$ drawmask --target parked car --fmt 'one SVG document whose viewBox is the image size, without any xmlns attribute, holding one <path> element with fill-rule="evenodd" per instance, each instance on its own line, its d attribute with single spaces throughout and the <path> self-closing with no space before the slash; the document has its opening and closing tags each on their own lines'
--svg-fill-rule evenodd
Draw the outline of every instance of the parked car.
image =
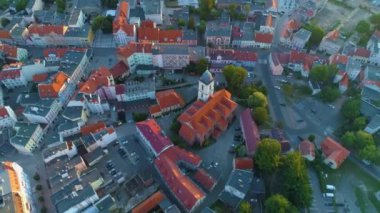
<svg viewBox="0 0 380 213">
<path fill-rule="evenodd" d="M 331 191 L 335 191 L 336 189 L 334 185 L 326 185 L 326 189 Z"/>
<path fill-rule="evenodd" d="M 323 197 L 326 198 L 333 198 L 336 196 L 332 193 L 323 193 Z"/>
</svg>

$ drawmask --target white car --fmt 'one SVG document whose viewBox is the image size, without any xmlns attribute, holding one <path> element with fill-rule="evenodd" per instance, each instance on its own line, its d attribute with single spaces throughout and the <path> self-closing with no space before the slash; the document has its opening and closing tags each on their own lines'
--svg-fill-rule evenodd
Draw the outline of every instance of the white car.
<svg viewBox="0 0 380 213">
<path fill-rule="evenodd" d="M 281 90 L 281 87 L 277 86 L 274 86 L 275 89 Z"/>
<path fill-rule="evenodd" d="M 335 109 L 335 106 L 331 104 L 328 105 L 328 106 L 333 109 Z"/>
</svg>

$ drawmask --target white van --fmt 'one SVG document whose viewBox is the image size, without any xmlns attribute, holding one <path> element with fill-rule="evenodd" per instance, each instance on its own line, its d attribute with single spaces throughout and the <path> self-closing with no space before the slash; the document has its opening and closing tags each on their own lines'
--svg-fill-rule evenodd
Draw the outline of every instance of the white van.
<svg viewBox="0 0 380 213">
<path fill-rule="evenodd" d="M 326 198 L 334 198 L 334 194 L 332 193 L 323 193 L 323 197 Z"/>
<path fill-rule="evenodd" d="M 331 185 L 326 185 L 326 189 L 331 191 L 335 191 L 336 190 L 335 186 Z"/>
</svg>

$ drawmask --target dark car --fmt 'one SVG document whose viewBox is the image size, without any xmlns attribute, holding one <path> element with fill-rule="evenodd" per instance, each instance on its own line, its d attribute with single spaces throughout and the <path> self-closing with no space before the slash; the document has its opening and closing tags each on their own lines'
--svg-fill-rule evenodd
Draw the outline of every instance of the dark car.
<svg viewBox="0 0 380 213">
<path fill-rule="evenodd" d="M 300 136 L 297 136 L 297 138 L 301 141 L 305 140 Z"/>
<path fill-rule="evenodd" d="M 236 132 L 237 131 L 240 131 L 241 130 L 240 126 L 239 126 L 235 127 Z"/>
</svg>

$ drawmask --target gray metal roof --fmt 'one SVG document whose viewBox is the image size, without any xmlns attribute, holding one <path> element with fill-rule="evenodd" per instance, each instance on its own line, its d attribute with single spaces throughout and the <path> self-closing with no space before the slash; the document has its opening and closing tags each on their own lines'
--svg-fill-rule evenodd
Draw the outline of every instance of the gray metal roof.
<svg viewBox="0 0 380 213">
<path fill-rule="evenodd" d="M 207 85 L 209 85 L 214 79 L 214 78 L 209 70 L 207 70 L 201 75 L 200 80 L 200 81 Z"/>
</svg>

